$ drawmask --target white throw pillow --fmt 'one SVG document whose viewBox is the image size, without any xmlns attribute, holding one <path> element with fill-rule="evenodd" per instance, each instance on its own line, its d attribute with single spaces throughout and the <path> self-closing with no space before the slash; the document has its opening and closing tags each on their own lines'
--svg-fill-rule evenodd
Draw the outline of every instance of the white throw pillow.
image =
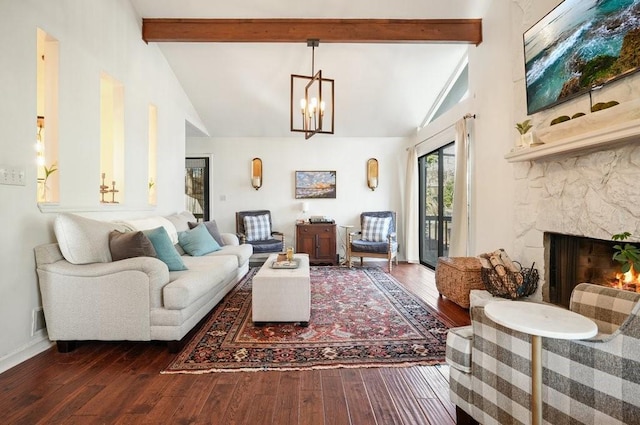
<svg viewBox="0 0 640 425">
<path fill-rule="evenodd" d="M 168 220 L 173 224 L 178 234 L 179 232 L 190 230 L 189 222 L 196 222 L 197 220 L 191 212 L 187 211 L 182 211 L 182 212 L 166 216 L 164 217 Z"/>
<path fill-rule="evenodd" d="M 66 260 L 73 264 L 103 263 L 112 261 L 109 245 L 109 233 L 114 230 L 125 231 L 124 227 L 115 223 L 95 220 L 68 213 L 58 214 L 54 222 L 54 231 L 61 251 Z"/>
<path fill-rule="evenodd" d="M 364 216 L 363 219 L 362 236 L 362 240 L 376 242 L 387 242 L 388 233 L 391 217 L 380 217 Z"/>
<path fill-rule="evenodd" d="M 174 245 L 178 243 L 178 234 L 175 225 L 165 217 L 156 216 L 149 217 L 131 220 L 124 220 L 123 222 L 134 230 L 141 230 L 141 231 L 154 229 L 161 226 L 165 228 L 171 240 Z"/>
<path fill-rule="evenodd" d="M 271 232 L 269 220 L 269 215 L 259 215 L 257 216 L 244 216 L 244 224 L 247 240 L 248 241 L 261 241 L 270 239 L 271 235 Z"/>
</svg>

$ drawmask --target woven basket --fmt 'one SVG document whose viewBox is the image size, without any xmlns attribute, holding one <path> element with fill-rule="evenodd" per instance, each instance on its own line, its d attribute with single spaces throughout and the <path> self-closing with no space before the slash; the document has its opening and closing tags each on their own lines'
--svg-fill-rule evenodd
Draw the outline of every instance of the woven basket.
<svg viewBox="0 0 640 425">
<path fill-rule="evenodd" d="M 481 276 L 486 288 L 492 295 L 504 298 L 515 299 L 531 295 L 536 291 L 539 278 L 539 274 L 536 268 L 523 268 L 518 272 L 507 272 L 501 277 L 494 268 L 481 268 Z"/>
<path fill-rule="evenodd" d="M 472 289 L 485 289 L 481 274 L 481 265 L 479 261 L 476 257 L 439 257 L 435 273 L 436 286 L 439 293 L 464 308 L 469 308 L 470 304 L 469 294 Z"/>
</svg>

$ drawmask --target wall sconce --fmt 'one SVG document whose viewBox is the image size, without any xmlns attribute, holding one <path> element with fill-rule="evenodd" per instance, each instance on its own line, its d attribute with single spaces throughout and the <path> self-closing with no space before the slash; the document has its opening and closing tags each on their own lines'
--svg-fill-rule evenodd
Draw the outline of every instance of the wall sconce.
<svg viewBox="0 0 640 425">
<path fill-rule="evenodd" d="M 253 158 L 251 162 L 251 183 L 253 188 L 257 190 L 262 186 L 262 160 L 259 158 Z"/>
<path fill-rule="evenodd" d="M 367 162 L 367 184 L 369 188 L 373 191 L 378 187 L 378 179 L 379 175 L 378 160 L 374 158 L 370 158 Z"/>
</svg>

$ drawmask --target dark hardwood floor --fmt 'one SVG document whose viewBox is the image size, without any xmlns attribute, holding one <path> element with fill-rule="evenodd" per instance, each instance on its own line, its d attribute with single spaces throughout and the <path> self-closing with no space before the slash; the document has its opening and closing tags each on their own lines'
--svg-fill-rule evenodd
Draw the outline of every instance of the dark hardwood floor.
<svg viewBox="0 0 640 425">
<path fill-rule="evenodd" d="M 199 375 L 159 374 L 173 357 L 163 343 L 117 343 L 88 342 L 80 344 L 72 353 L 60 354 L 53 348 L 7 371 L 0 375 L 0 408 L 3 424 L 268 424 L 276 425 L 289 424 L 379 424 L 455 424 L 455 406 L 448 400 L 448 366 L 417 366 L 406 368 L 369 368 L 279 372 L 275 371 L 203 374 Z M 468 311 L 439 296 L 435 286 L 433 272 L 420 265 L 401 264 L 391 272 L 400 282 L 434 308 L 451 327 L 469 324 Z"/>
</svg>

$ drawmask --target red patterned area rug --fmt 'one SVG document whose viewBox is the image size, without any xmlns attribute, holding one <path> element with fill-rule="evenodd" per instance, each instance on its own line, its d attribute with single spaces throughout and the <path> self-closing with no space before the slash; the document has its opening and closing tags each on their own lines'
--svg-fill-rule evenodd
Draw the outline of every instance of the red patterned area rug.
<svg viewBox="0 0 640 425">
<path fill-rule="evenodd" d="M 349 367 L 392 367 L 439 364 L 444 361 L 447 326 L 426 304 L 405 289 L 393 277 L 377 267 L 358 268 L 316 267 L 310 268 L 311 286 L 311 319 L 308 327 L 287 323 L 276 323 L 258 327 L 253 325 L 251 317 L 251 279 L 258 269 L 252 269 L 242 280 L 215 308 L 209 319 L 166 369 L 161 373 L 196 373 L 271 370 L 298 370 Z"/>
</svg>

